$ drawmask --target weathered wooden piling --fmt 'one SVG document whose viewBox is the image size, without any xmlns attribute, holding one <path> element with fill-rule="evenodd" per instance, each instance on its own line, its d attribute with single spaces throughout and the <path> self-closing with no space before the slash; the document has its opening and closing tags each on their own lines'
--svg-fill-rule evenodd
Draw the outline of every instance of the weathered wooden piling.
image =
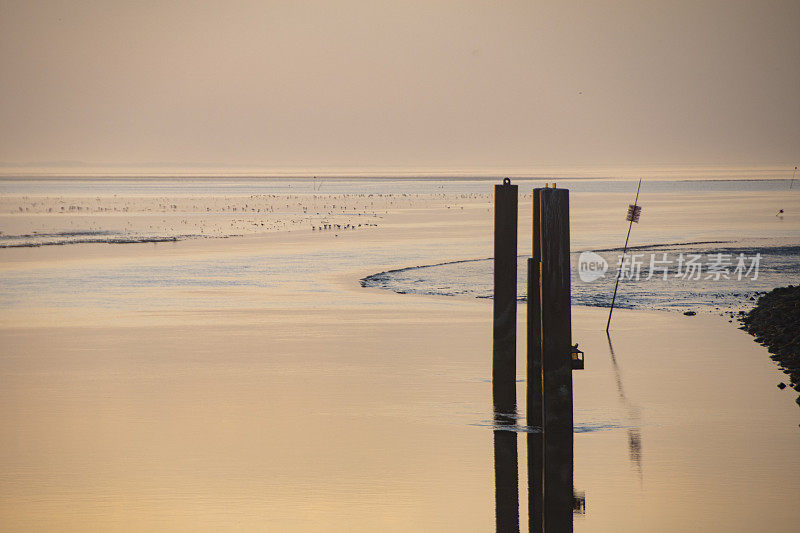
<svg viewBox="0 0 800 533">
<path fill-rule="evenodd" d="M 545 188 L 534 190 L 533 254 L 529 264 L 528 375 L 528 424 L 534 428 L 538 425 L 543 431 L 541 454 L 537 452 L 536 439 L 529 439 L 529 482 L 533 490 L 528 491 L 531 514 L 531 531 L 571 531 L 573 500 L 573 423 L 571 337 L 568 189 Z M 541 528 L 534 519 L 541 504 L 543 518 Z M 542 490 L 536 491 L 540 473 Z"/>
<path fill-rule="evenodd" d="M 494 256 L 493 342 L 493 394 L 495 407 L 516 409 L 516 329 L 517 287 L 517 231 L 518 209 L 518 185 L 513 185 L 507 177 L 501 185 L 495 185 Z"/>
<path fill-rule="evenodd" d="M 544 484 L 546 488 L 544 496 L 545 531 L 563 531 L 567 524 L 572 525 L 573 494 L 573 406 L 571 342 L 570 272 L 569 255 L 569 214 L 568 191 L 564 189 L 545 189 L 540 192 L 541 254 L 542 347 L 544 426 Z"/>
<path fill-rule="evenodd" d="M 544 466 L 543 461 L 543 389 L 541 346 L 541 297 L 539 280 L 540 266 L 540 247 L 534 246 L 533 257 L 528 260 L 527 328 L 527 372 L 526 421 L 530 431 L 527 436 L 528 497 L 529 519 L 529 531 L 539 533 L 543 531 L 542 519 L 544 502 L 543 485 Z M 534 190 L 534 232 L 537 231 L 538 192 Z"/>
<path fill-rule="evenodd" d="M 512 185 L 507 177 L 501 185 L 495 185 L 494 261 L 493 338 L 493 397 L 495 426 L 494 439 L 496 526 L 498 532 L 519 532 L 519 508 L 517 435 L 513 428 L 516 424 L 516 354 L 517 290 L 517 235 L 518 213 L 518 185 Z"/>
</svg>

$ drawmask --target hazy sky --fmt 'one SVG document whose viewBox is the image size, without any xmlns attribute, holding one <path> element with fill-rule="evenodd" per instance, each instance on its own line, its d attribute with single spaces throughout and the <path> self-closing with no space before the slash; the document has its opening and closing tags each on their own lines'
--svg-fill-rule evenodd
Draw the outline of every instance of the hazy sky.
<svg viewBox="0 0 800 533">
<path fill-rule="evenodd" d="M 551 165 L 758 164 L 794 165 L 800 157 L 800 3 L 796 1 L 510 1 L 233 1 L 0 1 L 0 162 L 80 160 L 100 164 L 146 164 L 152 162 L 246 165 L 262 168 L 302 167 L 501 168 Z"/>
</svg>

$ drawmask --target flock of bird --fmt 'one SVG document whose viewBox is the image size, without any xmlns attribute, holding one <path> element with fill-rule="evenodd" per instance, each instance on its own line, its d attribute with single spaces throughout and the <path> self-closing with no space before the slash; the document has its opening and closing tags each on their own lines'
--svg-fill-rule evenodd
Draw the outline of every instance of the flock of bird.
<svg viewBox="0 0 800 533">
<path fill-rule="evenodd" d="M 0 199 L 0 242 L 15 238 L 18 245 L 33 244 L 42 240 L 44 235 L 60 235 L 58 243 L 65 244 L 77 233 L 96 232 L 94 240 L 101 241 L 110 234 L 115 240 L 121 237 L 178 239 L 196 237 L 227 237 L 269 232 L 307 230 L 318 232 L 350 231 L 378 227 L 380 221 L 391 212 L 406 209 L 439 207 L 447 209 L 470 202 L 489 203 L 491 196 L 479 194 L 365 194 L 268 194 L 237 197 L 225 196 L 177 197 L 146 197 L 117 195 L 91 198 L 59 197 L 8 196 Z M 80 242 L 85 242 L 86 235 L 82 235 Z"/>
</svg>

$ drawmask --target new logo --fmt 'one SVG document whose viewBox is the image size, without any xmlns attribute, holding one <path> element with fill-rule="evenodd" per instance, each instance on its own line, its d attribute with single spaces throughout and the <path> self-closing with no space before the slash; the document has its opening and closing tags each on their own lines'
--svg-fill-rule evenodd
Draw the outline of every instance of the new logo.
<svg viewBox="0 0 800 533">
<path fill-rule="evenodd" d="M 603 277 L 608 269 L 608 263 L 604 258 L 596 253 L 589 251 L 585 251 L 580 254 L 578 261 L 578 273 L 581 280 L 586 283 L 594 281 Z"/>
</svg>

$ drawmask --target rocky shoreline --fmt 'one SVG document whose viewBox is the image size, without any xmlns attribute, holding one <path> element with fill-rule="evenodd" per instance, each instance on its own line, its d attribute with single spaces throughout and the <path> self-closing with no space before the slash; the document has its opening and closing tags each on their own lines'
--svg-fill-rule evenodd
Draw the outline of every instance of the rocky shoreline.
<svg viewBox="0 0 800 533">
<path fill-rule="evenodd" d="M 755 307 L 747 313 L 742 312 L 739 318 L 742 324 L 740 328 L 755 336 L 755 341 L 767 347 L 773 360 L 777 361 L 784 372 L 789 375 L 791 387 L 800 393 L 800 286 L 790 286 L 777 288 L 765 294 L 759 298 Z M 796 401 L 800 406 L 800 396 Z"/>
</svg>

